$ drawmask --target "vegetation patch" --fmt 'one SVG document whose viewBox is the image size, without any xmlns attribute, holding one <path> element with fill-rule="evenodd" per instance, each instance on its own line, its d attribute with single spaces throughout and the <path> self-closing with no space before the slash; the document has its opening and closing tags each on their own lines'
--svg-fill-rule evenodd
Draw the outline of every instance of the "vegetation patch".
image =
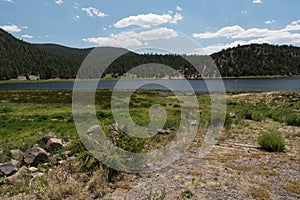
<svg viewBox="0 0 300 200">
<path fill-rule="evenodd" d="M 249 191 L 253 199 L 258 200 L 271 200 L 269 192 L 263 189 L 254 187 L 249 190 Z"/>
<path fill-rule="evenodd" d="M 285 148 L 285 142 L 283 137 L 279 134 L 273 131 L 271 132 L 269 132 L 265 133 L 258 138 L 258 143 L 263 150 L 270 152 L 283 152 Z"/>
</svg>

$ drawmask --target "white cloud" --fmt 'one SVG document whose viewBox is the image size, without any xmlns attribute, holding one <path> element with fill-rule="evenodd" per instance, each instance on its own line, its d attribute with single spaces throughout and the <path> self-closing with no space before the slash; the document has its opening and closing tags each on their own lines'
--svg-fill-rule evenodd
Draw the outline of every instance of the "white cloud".
<svg viewBox="0 0 300 200">
<path fill-rule="evenodd" d="M 92 17 L 95 15 L 96 16 L 100 17 L 100 18 L 108 16 L 108 15 L 100 11 L 96 8 L 90 7 L 86 8 L 82 8 L 82 11 L 85 11 L 87 15 L 87 16 Z"/>
<path fill-rule="evenodd" d="M 182 11 L 183 9 L 179 6 L 177 6 L 176 9 L 178 11 Z"/>
<path fill-rule="evenodd" d="M 242 10 L 241 12 L 242 14 L 246 14 L 249 13 L 245 10 Z"/>
<path fill-rule="evenodd" d="M 173 17 L 173 18 L 170 22 L 170 23 L 177 24 L 177 21 L 181 21 L 183 18 L 181 14 L 180 13 L 176 13 Z"/>
<path fill-rule="evenodd" d="M 228 37 L 228 38 L 238 34 L 245 31 L 243 28 L 237 25 L 233 26 L 231 26 L 225 27 L 221 29 L 216 32 L 212 32 L 198 33 L 194 33 L 193 36 L 195 38 L 203 39 L 207 39 L 223 37 Z"/>
<path fill-rule="evenodd" d="M 80 19 L 80 16 L 78 15 L 75 16 L 71 18 L 76 21 Z"/>
<path fill-rule="evenodd" d="M 142 14 L 135 16 L 131 16 L 124 18 L 120 20 L 116 23 L 113 25 L 117 28 L 122 28 L 127 27 L 132 25 L 136 25 L 142 27 L 149 27 L 167 23 L 171 20 L 172 20 L 172 16 L 169 14 L 157 15 L 159 14 L 148 13 L 150 14 Z"/>
<path fill-rule="evenodd" d="M 79 9 L 79 3 L 75 2 L 74 1 L 73 8 L 75 9 Z"/>
<path fill-rule="evenodd" d="M 201 48 L 197 48 L 193 53 L 194 54 L 207 55 L 211 55 L 213 53 L 221 51 L 223 49 L 225 49 L 237 46 L 240 45 L 242 45 L 251 44 L 245 41 L 234 41 L 234 42 L 226 44 L 216 44 L 209 46 Z"/>
<path fill-rule="evenodd" d="M 296 20 L 298 21 L 294 21 L 290 24 L 288 25 L 283 29 L 286 31 L 297 31 L 298 30 L 299 32 L 300 28 L 300 20 Z"/>
<path fill-rule="evenodd" d="M 21 36 L 22 38 L 26 38 L 31 39 L 35 37 L 27 34 L 26 34 Z"/>
<path fill-rule="evenodd" d="M 12 0 L 2 0 L 3 2 L 14 3 L 14 1 Z"/>
<path fill-rule="evenodd" d="M 161 24 L 172 23 L 176 24 L 177 22 L 183 18 L 181 14 L 177 13 L 173 16 L 171 14 L 173 13 L 169 12 L 168 14 L 162 14 L 162 15 L 150 13 L 148 14 L 142 14 L 134 16 L 130 16 L 122 19 L 115 23 L 114 26 L 117 28 L 122 28 L 135 25 L 137 26 L 144 27 L 149 27 L 161 25 Z"/>
<path fill-rule="evenodd" d="M 1 28 L 6 31 L 9 32 L 21 32 L 21 28 L 16 25 L 12 24 L 11 25 L 7 25 L 1 26 L 0 27 Z"/>
<path fill-rule="evenodd" d="M 86 8 L 82 8 L 82 11 L 85 11 L 87 15 L 87 16 L 91 17 L 95 16 L 93 15 L 100 17 L 100 18 L 103 17 L 109 16 L 108 15 L 100 11 L 96 8 L 90 7 Z"/>
<path fill-rule="evenodd" d="M 62 4 L 63 2 L 63 0 L 55 0 L 55 3 L 58 4 Z"/>
<path fill-rule="evenodd" d="M 150 30 L 138 32 L 136 31 L 130 31 L 122 32 L 117 34 L 113 34 L 109 37 L 88 38 L 84 39 L 83 40 L 83 41 L 93 43 L 98 45 L 107 46 L 118 46 L 127 48 L 132 47 L 138 47 L 143 45 L 144 44 L 148 44 L 149 41 L 158 40 L 166 40 L 178 37 L 178 35 L 173 29 L 163 28 L 156 28 Z"/>
<path fill-rule="evenodd" d="M 264 22 L 266 24 L 271 24 L 276 22 L 276 20 L 269 20 Z"/>
<path fill-rule="evenodd" d="M 221 38 L 223 37 L 236 39 L 239 38 L 256 38 L 263 37 L 263 38 L 267 37 L 271 37 L 275 36 L 279 37 L 283 35 L 285 35 L 291 31 L 299 31 L 300 29 L 300 19 L 299 21 L 295 21 L 285 27 L 286 28 L 276 30 L 264 29 L 257 28 L 245 29 L 237 25 L 233 26 L 224 27 L 219 30 L 215 32 L 195 33 L 193 35 L 194 38 L 203 39 Z"/>
<path fill-rule="evenodd" d="M 256 4 L 261 3 L 263 2 L 260 0 L 253 0 L 252 2 Z"/>
<path fill-rule="evenodd" d="M 300 45 L 300 33 L 295 33 L 295 31 L 300 31 L 300 20 L 292 22 L 282 29 L 272 30 L 264 28 L 255 28 L 245 29 L 237 25 L 233 26 L 224 27 L 219 30 L 215 32 L 195 33 L 193 34 L 193 38 L 204 39 L 225 38 L 233 40 L 237 40 L 227 44 L 215 44 L 205 47 L 200 50 L 198 48 L 197 52 L 204 52 L 208 54 L 222 50 L 231 47 L 237 46 L 238 44 L 242 45 L 254 43 L 265 43 L 276 44 L 280 45 L 287 44 Z"/>
</svg>

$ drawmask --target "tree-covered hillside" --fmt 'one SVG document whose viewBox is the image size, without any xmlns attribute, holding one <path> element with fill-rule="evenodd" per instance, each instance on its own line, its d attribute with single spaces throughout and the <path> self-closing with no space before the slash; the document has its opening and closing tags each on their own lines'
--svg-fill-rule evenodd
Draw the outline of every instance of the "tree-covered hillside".
<svg viewBox="0 0 300 200">
<path fill-rule="evenodd" d="M 15 38 L 15 37 L 0 28 L 0 80 L 14 79 L 21 75 L 27 76 L 32 75 L 38 76 L 42 79 L 59 78 L 67 79 L 75 77 L 81 64 L 92 48 L 88 49 L 76 49 L 53 44 L 31 44 Z M 266 44 L 252 44 L 228 49 L 212 54 L 211 57 L 218 67 L 220 72 L 223 77 L 230 76 L 240 77 L 241 76 L 256 76 L 279 75 L 283 76 L 300 75 L 300 47 L 288 46 L 278 46 Z M 114 61 L 106 71 L 102 73 L 102 77 L 110 73 L 113 77 L 117 77 L 125 73 L 130 69 L 139 65 L 151 63 L 158 63 L 170 66 L 182 74 L 187 78 L 202 78 L 201 74 L 189 63 L 181 56 L 177 55 L 169 55 L 147 54 L 140 55 L 135 53 L 130 52 Z M 199 69 L 205 68 L 204 72 L 206 77 L 213 77 L 216 72 L 207 70 L 210 60 L 209 56 L 202 56 L 192 55 L 187 58 L 197 60 Z M 149 77 L 163 77 L 166 75 L 148 66 L 151 68 L 142 74 L 149 73 Z M 94 79 L 98 74 L 91 70 L 91 75 Z"/>
<path fill-rule="evenodd" d="M 0 80 L 6 80 L 16 78 L 20 75 L 26 75 L 24 76 L 33 75 L 40 76 L 41 79 L 48 79 L 57 77 L 62 78 L 74 78 L 78 68 L 81 63 L 82 56 L 78 59 L 76 54 L 68 52 L 69 51 L 58 50 L 59 48 L 64 49 L 58 46 L 56 47 L 53 45 L 34 45 L 17 39 L 10 34 L 0 29 Z M 75 50 L 74 52 L 80 51 L 80 54 L 88 53 L 87 50 Z"/>
<path fill-rule="evenodd" d="M 300 48 L 298 47 L 284 45 L 282 46 L 277 46 L 266 44 L 250 44 L 252 45 L 239 46 L 234 48 L 230 48 L 211 55 L 223 76 L 255 76 L 278 75 L 286 76 L 291 75 L 300 75 Z"/>
</svg>

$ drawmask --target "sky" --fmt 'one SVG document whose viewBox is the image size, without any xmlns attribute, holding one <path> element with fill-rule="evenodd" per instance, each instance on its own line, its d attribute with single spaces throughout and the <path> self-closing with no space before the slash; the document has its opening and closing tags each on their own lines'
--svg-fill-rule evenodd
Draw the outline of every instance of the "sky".
<svg viewBox="0 0 300 200">
<path fill-rule="evenodd" d="M 55 43 L 71 47 L 82 48 L 101 46 L 115 46 L 127 48 L 132 50 L 139 49 L 159 49 L 170 52 L 192 54 L 210 54 L 233 46 L 255 43 L 267 43 L 279 45 L 283 44 L 300 46 L 300 1 L 296 0 L 25 0 L 0 0 L 0 27 L 20 39 L 33 43 Z"/>
</svg>

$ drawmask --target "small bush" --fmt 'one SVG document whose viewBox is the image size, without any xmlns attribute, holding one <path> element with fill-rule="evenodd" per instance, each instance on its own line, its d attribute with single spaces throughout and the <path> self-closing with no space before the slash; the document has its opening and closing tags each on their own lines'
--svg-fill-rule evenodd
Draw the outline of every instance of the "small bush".
<svg viewBox="0 0 300 200">
<path fill-rule="evenodd" d="M 244 119 L 252 120 L 252 118 L 253 112 L 251 110 L 247 109 L 246 109 L 242 111 L 241 115 L 242 115 Z"/>
<path fill-rule="evenodd" d="M 285 143 L 283 137 L 277 133 L 273 132 L 267 132 L 269 133 L 265 133 L 258 138 L 258 143 L 263 150 L 271 152 L 282 152 L 285 148 Z"/>
<path fill-rule="evenodd" d="M 296 126 L 300 126 L 300 115 L 298 115 L 295 113 L 289 115 L 285 118 L 285 122 L 289 125 Z"/>
<path fill-rule="evenodd" d="M 183 198 L 192 198 L 193 197 L 193 193 L 189 190 L 182 192 L 181 195 Z"/>
<path fill-rule="evenodd" d="M 0 113 L 9 113 L 13 111 L 14 110 L 10 107 L 3 107 L 1 104 L 0 109 Z"/>
<path fill-rule="evenodd" d="M 264 120 L 264 117 L 262 113 L 258 112 L 253 112 L 252 117 L 253 120 L 256 121 L 260 121 Z"/>
</svg>

